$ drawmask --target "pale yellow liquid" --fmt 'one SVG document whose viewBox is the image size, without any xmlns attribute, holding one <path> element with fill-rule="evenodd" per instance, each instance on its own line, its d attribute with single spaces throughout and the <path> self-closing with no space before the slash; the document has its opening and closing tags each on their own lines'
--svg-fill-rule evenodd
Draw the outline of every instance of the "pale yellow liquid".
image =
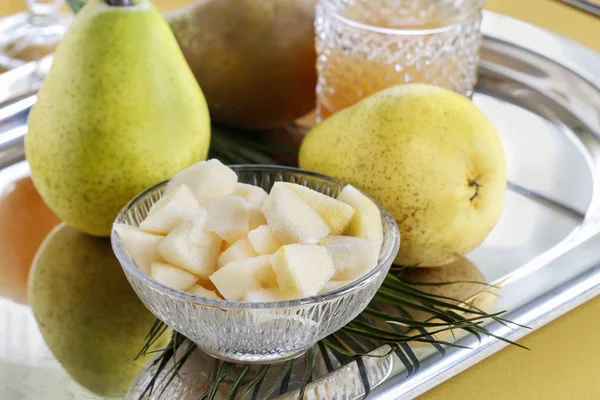
<svg viewBox="0 0 600 400">
<path fill-rule="evenodd" d="M 337 45 L 332 47 L 326 61 L 321 64 L 318 95 L 318 118 L 323 119 L 336 112 L 352 105 L 371 94 L 395 85 L 410 83 L 429 83 L 469 95 L 472 87 L 475 66 L 470 67 L 463 48 L 454 44 L 462 34 L 445 20 L 437 20 L 418 25 L 407 25 L 391 24 L 388 20 L 374 21 L 368 21 L 373 26 L 414 31 L 423 29 L 423 34 L 395 35 L 370 31 L 362 31 L 362 37 L 354 41 L 350 49 Z M 478 47 L 470 52 L 478 51 Z"/>
</svg>

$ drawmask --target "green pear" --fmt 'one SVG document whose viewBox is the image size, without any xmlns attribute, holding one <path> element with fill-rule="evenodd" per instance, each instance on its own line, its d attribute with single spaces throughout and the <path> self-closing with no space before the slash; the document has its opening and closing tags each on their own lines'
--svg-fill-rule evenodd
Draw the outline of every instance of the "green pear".
<svg viewBox="0 0 600 400">
<path fill-rule="evenodd" d="M 148 0 L 114 0 L 110 2 L 130 5 L 111 5 L 101 0 L 90 0 L 79 12 L 57 49 L 54 61 L 29 116 L 29 130 L 25 144 L 34 184 L 49 207 L 66 223 L 86 233 L 98 236 L 108 236 L 116 214 L 130 199 L 145 188 L 169 178 L 180 170 L 206 158 L 210 139 L 210 124 L 208 110 L 204 96 L 185 60 L 168 25 Z"/>
<path fill-rule="evenodd" d="M 156 318 L 146 309 L 129 284 L 111 248 L 110 239 L 89 236 L 62 223 L 52 231 L 44 241 L 34 259 L 29 284 L 29 298 L 33 312 L 45 341 L 55 357 L 74 380 L 91 391 L 104 396 L 122 396 L 127 390 L 131 382 L 148 360 L 144 357 L 133 360 L 145 343 L 145 338 Z M 166 334 L 153 345 L 153 349 L 164 348 L 168 339 Z"/>
<path fill-rule="evenodd" d="M 430 85 L 411 84 L 393 87 L 377 93 L 335 114 L 312 129 L 304 139 L 299 154 L 299 167 L 343 179 L 365 190 L 378 199 L 395 217 L 401 231 L 401 246 L 395 263 L 408 266 L 438 266 L 446 264 L 471 251 L 483 241 L 497 222 L 502 211 L 506 184 L 506 168 L 503 147 L 496 129 L 481 111 L 467 98 L 451 91 Z"/>
<path fill-rule="evenodd" d="M 194 0 L 190 5 L 180 10 L 170 13 L 166 17 L 192 70 L 205 93 L 213 120 L 229 125 L 251 129 L 266 129 L 281 126 L 308 113 L 315 107 L 316 59 L 314 36 L 315 0 Z"/>
</svg>

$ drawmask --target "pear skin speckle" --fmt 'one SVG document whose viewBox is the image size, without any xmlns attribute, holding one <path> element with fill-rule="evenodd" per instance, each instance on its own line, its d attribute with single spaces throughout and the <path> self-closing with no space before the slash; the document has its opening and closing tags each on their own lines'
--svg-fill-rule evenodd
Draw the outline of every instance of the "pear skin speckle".
<svg viewBox="0 0 600 400">
<path fill-rule="evenodd" d="M 207 157 L 210 138 L 210 123 L 206 101 L 167 24 L 147 0 L 139 0 L 134 7 L 110 7 L 100 0 L 90 0 L 78 14 L 57 49 L 54 62 L 29 116 L 29 131 L 25 141 L 26 155 L 31 167 L 32 178 L 43 199 L 60 218 L 77 229 L 96 236 L 107 236 L 117 212 L 135 195 L 146 188 L 168 178 L 190 165 Z"/>
<path fill-rule="evenodd" d="M 395 217 L 399 225 L 402 239 L 396 263 L 403 265 L 437 266 L 446 264 L 474 249 L 483 241 L 497 222 L 502 211 L 506 186 L 506 163 L 501 141 L 495 128 L 480 110 L 468 99 L 451 91 L 424 84 L 412 84 L 393 87 L 375 94 L 350 107 L 335 114 L 312 129 L 303 141 L 299 156 L 299 167 L 343 179 L 365 190 L 381 201 Z"/>
</svg>

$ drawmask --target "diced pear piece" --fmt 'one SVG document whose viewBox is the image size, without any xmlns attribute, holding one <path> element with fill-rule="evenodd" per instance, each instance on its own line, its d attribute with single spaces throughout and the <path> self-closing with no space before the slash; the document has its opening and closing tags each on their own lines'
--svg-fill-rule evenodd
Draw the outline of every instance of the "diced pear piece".
<svg viewBox="0 0 600 400">
<path fill-rule="evenodd" d="M 153 233 L 162 234 L 167 234 L 174 228 L 184 222 L 205 214 L 204 210 L 198 203 L 194 195 L 189 187 L 185 185 L 181 185 L 176 188 L 170 193 L 166 195 L 153 205 L 145 219 L 139 226 L 142 230 Z"/>
<path fill-rule="evenodd" d="M 124 247 L 128 252 L 139 269 L 146 274 L 150 274 L 150 266 L 153 261 L 160 261 L 161 258 L 157 250 L 159 243 L 165 238 L 162 236 L 156 235 L 145 232 L 135 227 L 123 224 L 114 224 L 114 228 L 121 240 Z"/>
<path fill-rule="evenodd" d="M 324 294 L 347 285 L 353 282 L 352 280 L 341 281 L 333 280 L 329 280 L 319 292 L 318 294 Z"/>
<path fill-rule="evenodd" d="M 166 263 L 156 262 L 152 262 L 150 270 L 150 276 L 155 280 L 172 288 L 182 291 L 194 285 L 198 278 L 198 277 L 172 265 Z"/>
<path fill-rule="evenodd" d="M 277 281 L 282 293 L 290 298 L 302 298 L 317 295 L 318 293 L 330 279 L 335 271 L 333 261 L 327 250 L 324 246 L 313 244 L 292 244 L 281 247 L 275 254 L 271 256 L 270 261 L 277 277 Z"/>
<path fill-rule="evenodd" d="M 283 182 L 276 182 L 273 187 L 267 199 L 263 205 L 262 209 L 272 233 L 284 244 L 301 243 L 316 243 L 323 238 L 329 233 L 329 227 L 319 214 L 315 211 L 299 196 L 283 184 Z"/>
<path fill-rule="evenodd" d="M 268 194 L 264 189 L 258 186 L 237 182 L 232 193 L 245 199 L 248 203 L 255 204 L 261 206 L 267 198 Z"/>
<path fill-rule="evenodd" d="M 351 206 L 355 209 L 355 213 L 350 223 L 344 232 L 345 235 L 365 238 L 375 240 L 381 246 L 383 239 L 382 221 L 380 212 L 378 208 L 372 201 L 351 185 L 346 185 L 338 195 L 337 199 Z"/>
<path fill-rule="evenodd" d="M 272 233 L 268 225 L 263 225 L 251 230 L 248 234 L 248 239 L 252 246 L 255 251 L 258 255 L 273 254 L 283 245 Z"/>
<path fill-rule="evenodd" d="M 249 291 L 259 290 L 262 288 L 277 288 L 277 279 L 270 263 L 270 256 L 264 255 L 243 260 L 231 262 L 218 270 L 209 277 L 219 292 L 223 295 L 225 299 L 233 301 L 242 301 Z"/>
<path fill-rule="evenodd" d="M 249 223 L 249 229 L 252 230 L 262 225 L 266 225 L 267 221 L 263 213 L 260 205 L 248 203 Z"/>
<path fill-rule="evenodd" d="M 332 278 L 334 280 L 353 280 L 357 279 L 365 274 L 376 266 L 378 261 L 381 246 L 380 242 L 374 240 L 363 238 L 348 236 L 329 236 L 321 240 L 320 244 L 324 245 L 327 249 L 332 258 L 336 270 Z"/>
<path fill-rule="evenodd" d="M 237 175 L 233 170 L 226 166 L 216 159 L 199 162 L 175 174 L 168 184 L 165 193 L 169 193 L 179 186 L 184 184 L 190 187 L 193 193 L 202 206 L 211 200 L 231 194 L 234 189 L 238 179 Z"/>
<path fill-rule="evenodd" d="M 221 238 L 214 233 L 203 230 L 204 218 L 198 218 L 195 220 L 185 222 L 170 232 L 159 245 L 158 251 L 164 260 L 199 277 L 206 278 L 216 270 L 217 262 L 221 247 Z"/>
<path fill-rule="evenodd" d="M 218 235 L 224 240 L 231 244 L 240 239 L 247 237 L 249 230 L 249 213 L 247 203 L 243 198 L 233 195 L 223 197 L 210 201 L 206 206 L 207 217 L 205 223 L 205 229 Z"/>
<path fill-rule="evenodd" d="M 215 291 L 209 290 L 197 284 L 195 284 L 186 290 L 187 293 L 207 298 L 211 299 L 220 300 L 221 298 L 217 295 Z"/>
<path fill-rule="evenodd" d="M 248 302 L 262 302 L 260 303 L 269 302 L 274 302 L 287 300 L 279 288 L 272 288 L 270 289 L 262 289 L 249 291 L 244 298 L 243 301 Z"/>
<path fill-rule="evenodd" d="M 242 260 L 249 258 L 255 257 L 258 255 L 250 242 L 246 237 L 237 241 L 227 248 L 218 258 L 217 265 L 218 263 L 218 268 L 221 268 L 230 262 Z"/>
<path fill-rule="evenodd" d="M 314 209 L 323 219 L 329 226 L 331 235 L 340 235 L 348 225 L 352 218 L 355 211 L 353 207 L 336 199 L 301 185 L 285 182 L 284 185 L 298 195 Z"/>
</svg>

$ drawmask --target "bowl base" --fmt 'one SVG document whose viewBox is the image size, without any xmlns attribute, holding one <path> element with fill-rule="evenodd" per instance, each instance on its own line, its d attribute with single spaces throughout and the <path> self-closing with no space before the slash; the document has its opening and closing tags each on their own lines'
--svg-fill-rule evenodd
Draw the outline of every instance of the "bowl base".
<svg viewBox="0 0 600 400">
<path fill-rule="evenodd" d="M 208 350 L 199 345 L 198 347 L 204 352 L 209 355 L 220 360 L 228 362 L 246 364 L 272 364 L 284 362 L 302 356 L 310 347 L 292 353 L 280 354 L 282 355 L 264 354 L 251 354 L 237 353 L 233 355 L 230 353 L 221 353 Z"/>
</svg>

